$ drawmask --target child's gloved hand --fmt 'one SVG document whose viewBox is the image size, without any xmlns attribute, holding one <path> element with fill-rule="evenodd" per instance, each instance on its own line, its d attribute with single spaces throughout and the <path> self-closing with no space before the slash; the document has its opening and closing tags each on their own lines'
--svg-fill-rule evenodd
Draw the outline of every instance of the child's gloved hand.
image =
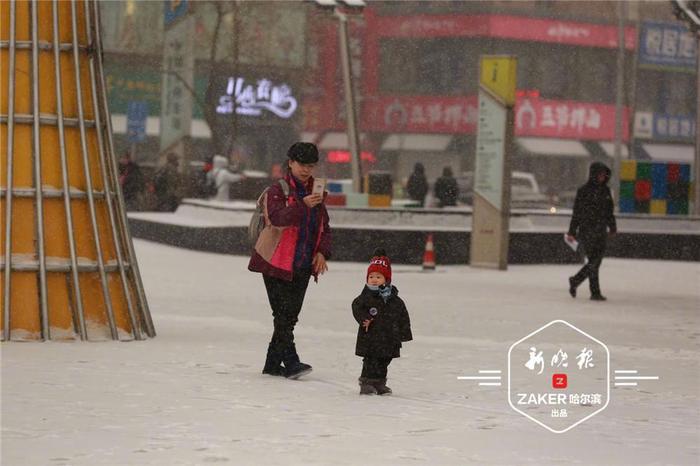
<svg viewBox="0 0 700 466">
<path fill-rule="evenodd" d="M 369 327 L 373 321 L 373 319 L 366 319 L 362 322 L 362 326 L 365 330 L 365 332 L 368 332 L 369 328 Z"/>
</svg>

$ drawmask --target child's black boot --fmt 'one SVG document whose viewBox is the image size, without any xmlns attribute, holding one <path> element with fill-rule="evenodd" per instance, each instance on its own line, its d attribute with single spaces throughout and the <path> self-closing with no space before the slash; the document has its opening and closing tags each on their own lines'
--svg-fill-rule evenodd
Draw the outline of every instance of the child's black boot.
<svg viewBox="0 0 700 466">
<path fill-rule="evenodd" d="M 378 395 L 385 395 L 392 394 L 392 389 L 386 385 L 386 378 L 382 378 L 384 379 L 374 379 L 373 381 L 373 385 Z"/>
<path fill-rule="evenodd" d="M 373 395 L 378 393 L 377 390 L 372 382 L 375 382 L 375 379 L 370 379 L 362 377 L 358 379 L 360 387 L 360 395 Z"/>
</svg>

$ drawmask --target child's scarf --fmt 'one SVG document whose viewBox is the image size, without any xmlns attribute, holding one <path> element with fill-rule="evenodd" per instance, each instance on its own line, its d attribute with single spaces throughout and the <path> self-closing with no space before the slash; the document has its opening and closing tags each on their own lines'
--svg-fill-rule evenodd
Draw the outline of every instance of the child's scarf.
<svg viewBox="0 0 700 466">
<path fill-rule="evenodd" d="M 383 300 L 386 303 L 391 295 L 392 290 L 391 285 L 381 285 L 377 286 L 367 285 L 368 289 L 369 289 L 374 292 L 377 292 L 378 294 Z"/>
</svg>

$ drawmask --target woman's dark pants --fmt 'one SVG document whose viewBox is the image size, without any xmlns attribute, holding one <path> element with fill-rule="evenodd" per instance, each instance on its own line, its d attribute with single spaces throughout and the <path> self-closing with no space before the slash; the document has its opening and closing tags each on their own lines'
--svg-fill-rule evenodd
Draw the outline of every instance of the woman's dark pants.
<svg viewBox="0 0 700 466">
<path fill-rule="evenodd" d="M 302 307 L 310 276 L 310 272 L 302 272 L 294 271 L 292 282 L 263 275 L 264 280 L 270 305 L 272 309 L 274 330 L 268 349 L 267 359 L 265 367 L 275 367 L 284 361 L 290 362 L 299 361 L 294 342 L 294 336 L 293 331 Z"/>
</svg>

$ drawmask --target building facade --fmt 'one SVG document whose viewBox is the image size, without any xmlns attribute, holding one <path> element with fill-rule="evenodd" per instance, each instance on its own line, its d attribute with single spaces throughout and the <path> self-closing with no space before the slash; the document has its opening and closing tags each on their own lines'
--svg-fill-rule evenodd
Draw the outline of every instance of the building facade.
<svg viewBox="0 0 700 466">
<path fill-rule="evenodd" d="M 616 2 L 393 2 L 378 2 L 365 9 L 363 17 L 354 20 L 353 43 L 359 57 L 355 78 L 361 82 L 360 126 L 364 134 L 363 146 L 377 162 L 375 168 L 390 170 L 398 180 L 405 179 L 416 162 L 424 162 L 430 179 L 438 176 L 447 165 L 456 173 L 473 170 L 477 116 L 478 64 L 481 54 L 506 54 L 518 57 L 518 97 L 516 105 L 516 153 L 512 160 L 514 169 L 535 173 L 544 189 L 553 193 L 571 191 L 586 177 L 588 164 L 595 160 L 612 163 L 615 120 L 617 40 Z M 689 162 L 693 159 L 696 44 L 671 15 L 670 6 L 651 1 L 626 4 L 623 116 L 623 157 Z M 332 29 L 325 34 L 323 77 L 316 85 L 325 88 L 322 99 L 309 103 L 314 118 L 305 118 L 305 130 L 330 154 L 346 149 L 346 140 L 336 134 L 344 128 L 341 94 L 332 92 L 339 87 L 337 42 Z M 659 53 L 685 59 L 693 66 L 662 66 L 639 59 L 640 45 L 648 44 Z M 645 33 L 655 22 L 659 27 L 649 35 Z"/>
<path fill-rule="evenodd" d="M 585 178 L 588 164 L 595 159 L 612 163 L 615 120 L 615 89 L 618 27 L 616 2 L 489 1 L 479 2 L 404 1 L 400 2 L 372 2 L 360 13 L 350 14 L 350 44 L 360 123 L 363 169 L 389 170 L 397 183 L 406 178 L 416 162 L 422 162 L 433 180 L 449 165 L 456 174 L 473 170 L 477 120 L 478 63 L 481 54 L 506 54 L 518 57 L 518 88 L 513 169 L 535 173 L 543 189 L 555 193 L 571 191 Z M 230 156 L 234 163 L 265 171 L 282 160 L 289 144 L 298 138 L 318 143 L 322 151 L 322 172 L 332 178 L 347 178 L 350 174 L 337 22 L 332 13 L 315 7 L 311 2 L 189 2 L 195 21 L 193 37 L 195 60 L 193 88 L 194 99 L 189 150 L 192 160 L 202 160 L 218 151 Z M 623 157 L 692 162 L 694 150 L 697 42 L 690 40 L 666 2 L 628 2 L 624 32 L 625 64 L 624 68 Z M 157 161 L 163 58 L 163 16 L 169 2 L 102 1 L 107 82 L 119 149 L 136 148 L 137 159 L 147 164 Z M 146 140 L 133 146 L 127 135 L 127 108 L 132 101 L 147 101 Z M 207 112 L 217 115 L 207 123 Z"/>
</svg>

